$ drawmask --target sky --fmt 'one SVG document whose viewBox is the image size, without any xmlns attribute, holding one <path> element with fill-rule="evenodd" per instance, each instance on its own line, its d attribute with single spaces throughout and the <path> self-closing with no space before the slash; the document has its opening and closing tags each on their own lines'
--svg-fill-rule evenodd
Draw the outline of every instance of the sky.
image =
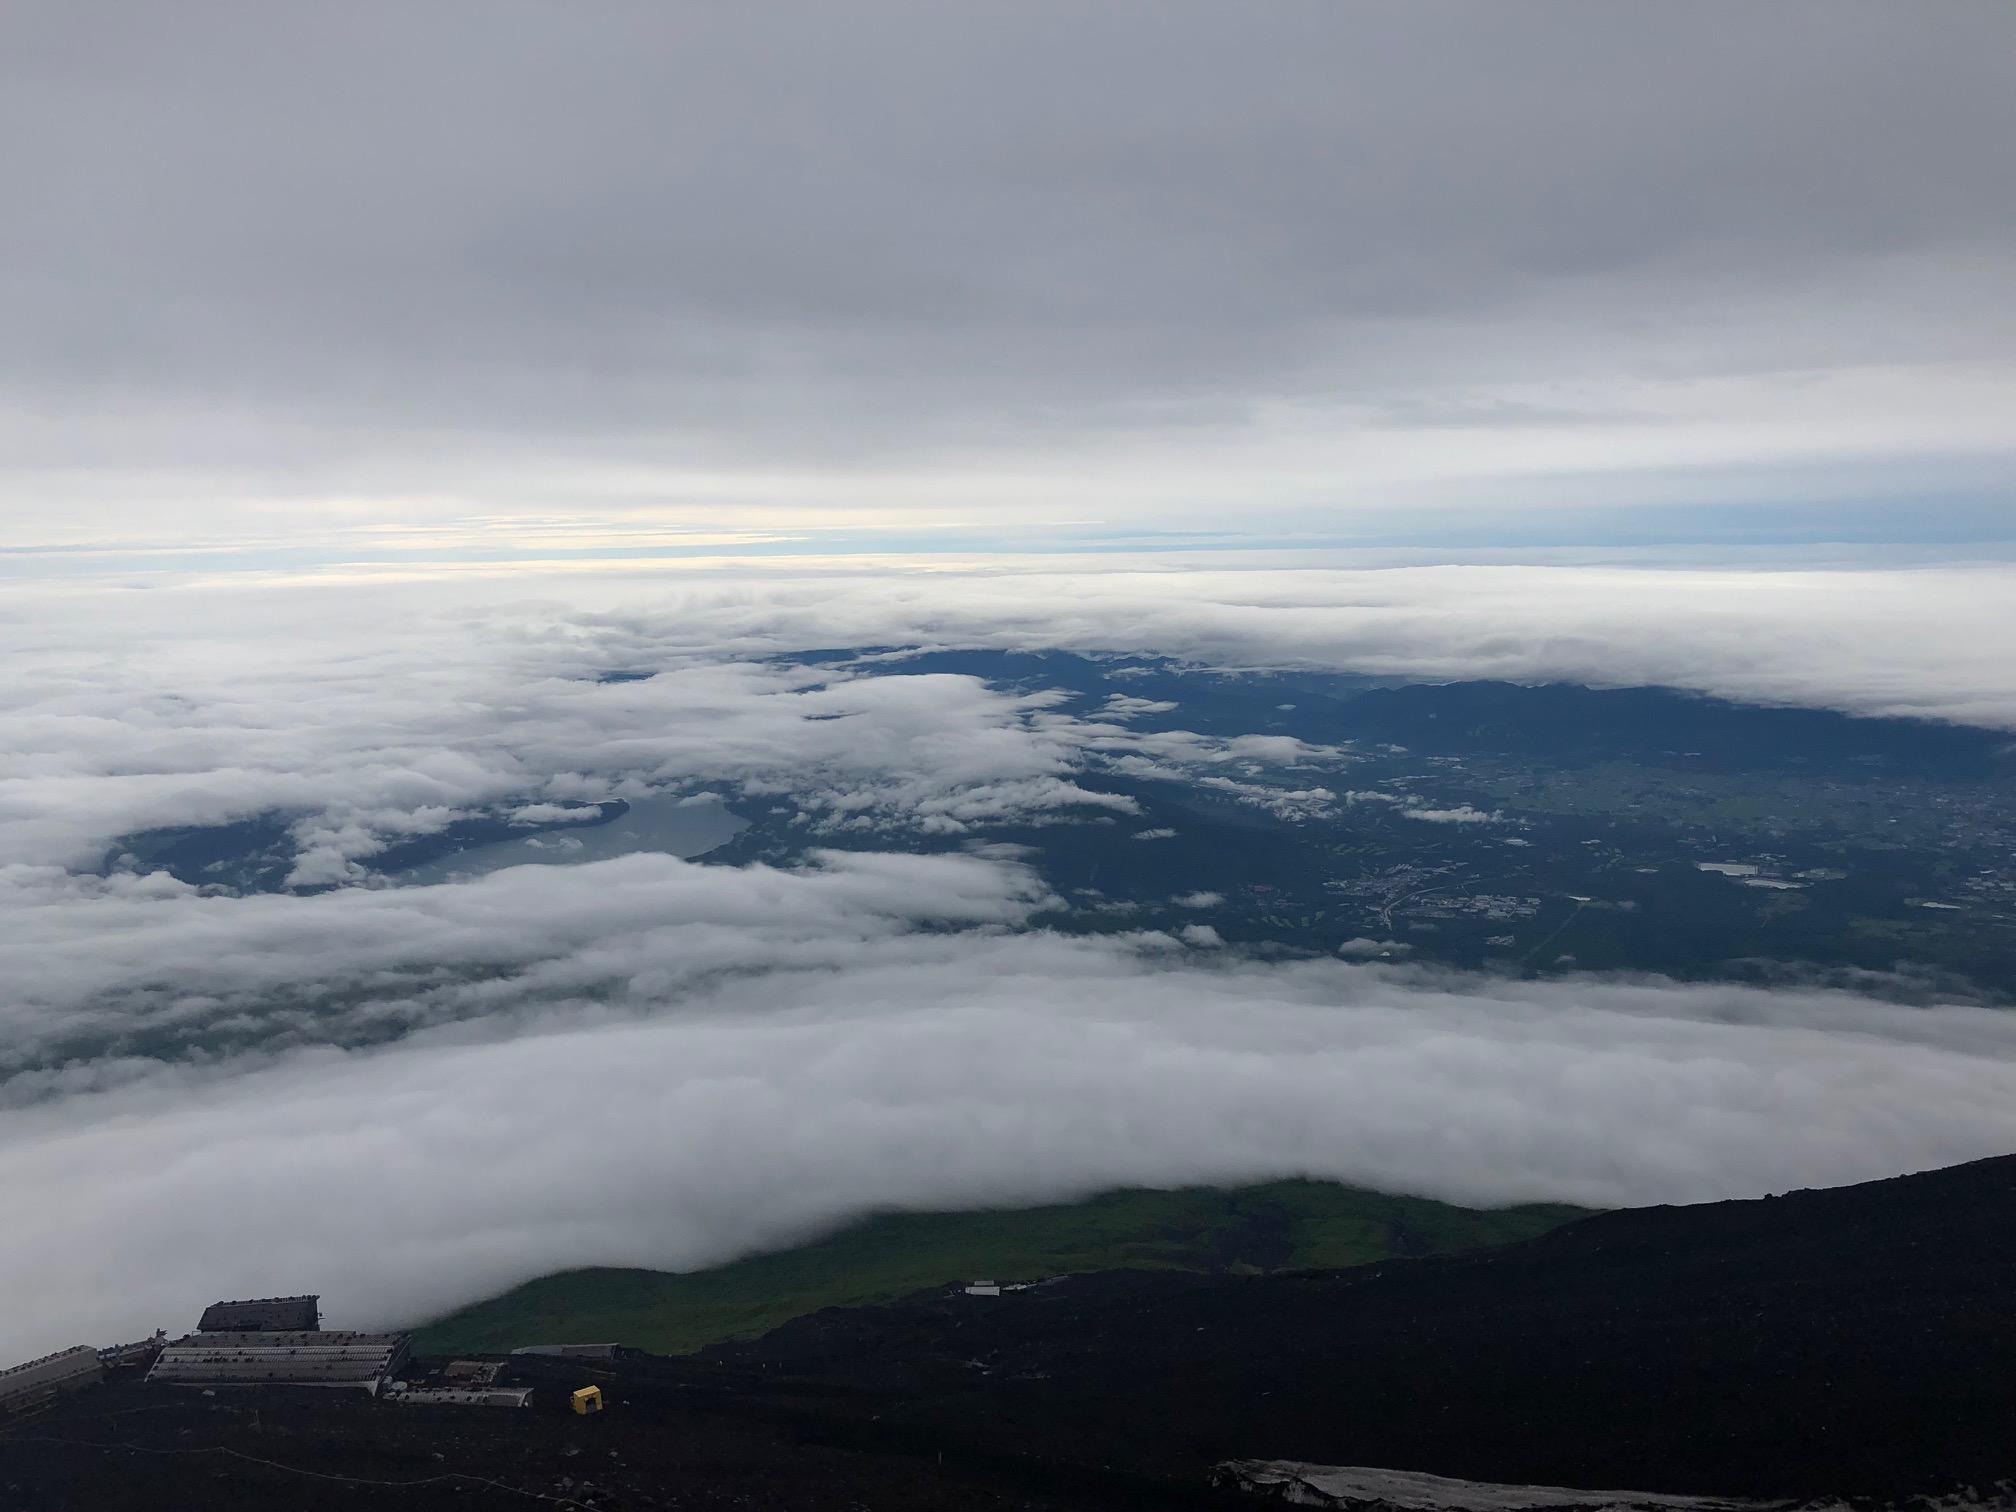
<svg viewBox="0 0 2016 1512">
<path fill-rule="evenodd" d="M 2016 728 L 2016 11 L 1993 3 L 1390 3 L 550 4 L 521 0 L 132 5 L 0 2 L 0 1161 L 0 1299 L 0 1357 L 182 1328 L 217 1297 L 321 1290 L 332 1325 L 403 1326 L 563 1265 L 692 1267 L 791 1242 L 872 1209 L 1059 1200 L 1113 1186 L 1314 1175 L 1464 1202 L 1685 1203 L 1881 1177 L 2016 1149 L 2016 1018 L 1956 1002 L 1904 1006 L 1842 991 L 1575 977 L 1537 983 L 1227 949 L 1195 894 L 1196 925 L 1085 939 L 1048 930 L 1045 883 L 991 823 L 1136 825 L 1135 809 L 1085 777 L 1117 767 L 1318 813 L 1351 793 L 1253 791 L 1231 774 L 1261 748 L 953 676 L 850 677 L 806 659 L 824 647 L 969 646 L 1173 657 L 1197 665 L 1677 688 L 1745 701 Z M 801 863 L 732 867 L 650 853 L 389 886 L 370 858 L 463 818 L 759 794 L 797 804 L 814 842 Z M 287 889 L 243 896 L 107 865 L 125 836 L 278 815 L 293 847 Z M 1255 736 L 1290 768 L 1324 752 Z"/>
<path fill-rule="evenodd" d="M 536 0 L 131 5 L 9 4 L 0 65 L 0 547 L 227 547 L 260 561 L 546 545 L 592 553 L 773 548 L 779 533 L 818 552 L 1215 544 L 2010 541 L 2016 330 L 2016 18 L 2001 0 L 1657 4 L 1551 0 L 1520 7 L 1424 0 L 906 4 L 600 4 L 589 13 Z"/>
</svg>

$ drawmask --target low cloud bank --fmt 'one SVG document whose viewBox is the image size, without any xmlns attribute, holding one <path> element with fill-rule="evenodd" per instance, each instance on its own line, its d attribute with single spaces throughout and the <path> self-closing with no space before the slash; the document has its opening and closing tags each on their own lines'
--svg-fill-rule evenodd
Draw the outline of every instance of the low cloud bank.
<svg viewBox="0 0 2016 1512">
<path fill-rule="evenodd" d="M 943 931 L 1021 926 L 1046 897 L 1034 874 L 1019 865 L 965 856 L 816 852 L 802 869 L 708 867 L 649 852 L 570 868 L 516 866 L 467 883 L 305 895 L 208 896 L 164 877 L 116 878 L 101 887 L 31 897 L 7 912 L 12 928 L 0 951 L 9 996 L 0 1007 L 0 1107 L 103 1087 L 147 1073 L 158 1061 L 225 1066 L 310 1045 L 363 1046 L 482 1019 L 491 1035 L 558 1002 L 573 1003 L 575 1015 L 632 1013 L 737 973 L 837 972 L 877 944 L 929 959 L 955 948 Z"/>
<path fill-rule="evenodd" d="M 2001 648 L 2016 641 L 2016 569 L 2004 564 L 1900 570 L 1716 570 L 1599 566 L 1467 565 L 1368 569 L 1184 570 L 1116 560 L 1096 572 L 984 564 L 958 574 L 881 572 L 818 584 L 753 574 L 735 588 L 689 587 L 673 611 L 632 605 L 608 614 L 598 630 L 615 647 L 701 633 L 785 649 L 796 645 L 923 643 L 1154 653 L 1231 666 L 1307 666 L 1432 681 L 1492 678 L 1522 682 L 1571 681 L 1600 686 L 1670 686 L 1743 701 L 1834 708 L 1857 714 L 1921 717 L 2016 730 L 2016 669 Z"/>
<path fill-rule="evenodd" d="M 1041 1202 L 1120 1183 L 1232 1182 L 1298 1172 L 1482 1204 L 1549 1198 L 1603 1204 L 1704 1200 L 1890 1175 L 2016 1148 L 2016 1018 L 1975 1009 L 1906 1010 L 1835 995 L 1608 983 L 1521 984 L 1421 977 L 1341 963 L 1208 968 L 1160 937 L 1098 941 L 1026 934 L 956 937 L 937 960 L 865 949 L 847 970 L 746 976 L 685 997 L 678 1012 L 582 1030 L 556 1005 L 553 1032 L 381 1053 L 313 1052 L 225 1081 L 165 1068 L 145 1083 L 0 1116 L 0 1186 L 13 1217 L 0 1240 L 0 1293 L 36 1302 L 6 1315 L 0 1354 L 184 1323 L 215 1297 L 301 1288 L 323 1291 L 334 1323 L 407 1322 L 553 1268 L 597 1264 L 693 1267 L 792 1239 L 871 1207 Z"/>
</svg>

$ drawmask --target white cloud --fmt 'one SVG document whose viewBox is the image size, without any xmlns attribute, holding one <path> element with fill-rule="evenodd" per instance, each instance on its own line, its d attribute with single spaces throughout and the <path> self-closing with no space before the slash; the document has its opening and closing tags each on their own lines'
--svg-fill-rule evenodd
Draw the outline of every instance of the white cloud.
<svg viewBox="0 0 2016 1512">
<path fill-rule="evenodd" d="M 0 914 L 9 921 L 0 966 L 11 992 L 0 1018 L 0 1103 L 77 1090 L 130 1076 L 162 1055 L 208 1063 L 318 1043 L 361 1044 L 477 1020 L 496 1025 L 565 999 L 619 1013 L 681 995 L 727 972 L 838 970 L 870 941 L 890 941 L 912 930 L 1020 926 L 1045 895 L 1025 868 L 975 857 L 816 852 L 806 871 L 708 867 L 647 853 L 572 868 L 516 867 L 460 884 L 404 889 L 349 889 L 317 896 L 206 897 L 166 878 L 122 879 L 52 895 L 0 896 Z M 924 958 L 952 949 L 942 934 L 911 941 Z"/>
<path fill-rule="evenodd" d="M 1202 890 L 1172 897 L 1171 901 L 1179 906 L 1187 908 L 1208 908 L 1218 906 L 1224 902 L 1224 896 L 1219 892 Z"/>
<path fill-rule="evenodd" d="M 1144 714 L 1172 712 L 1180 706 L 1175 702 L 1163 700 L 1149 700 L 1122 694 L 1109 695 L 1100 712 L 1107 717 L 1125 719 Z"/>
<path fill-rule="evenodd" d="M 1324 817 L 1332 811 L 1336 795 L 1328 789 L 1318 786 L 1299 789 L 1288 789 L 1244 782 L 1219 776 L 1205 776 L 1196 779 L 1198 785 L 1231 794 L 1241 802 L 1263 809 L 1282 819 L 1298 821 Z"/>
<path fill-rule="evenodd" d="M 584 823 L 600 818 L 601 808 L 591 805 L 573 805 L 549 803 L 526 804 L 512 810 L 508 818 L 515 824 L 527 825 Z"/>
<path fill-rule="evenodd" d="M 1411 954 L 1414 946 L 1395 940 L 1377 940 L 1361 936 L 1345 941 L 1336 948 L 1336 955 L 1348 959 L 1369 959 L 1388 956 L 1399 957 Z"/>
<path fill-rule="evenodd" d="M 1598 1203 L 1692 1201 L 1888 1175 L 2016 1147 L 2016 1020 L 1988 1010 L 1895 1008 L 1832 995 L 1603 983 L 1530 984 L 1409 976 L 1342 964 L 1185 966 L 1153 941 L 964 936 L 936 960 L 863 946 L 842 970 L 730 977 L 662 1012 L 588 1029 L 556 1007 L 556 1033 L 348 1055 L 322 1050 L 225 1080 L 172 1070 L 115 1091 L 0 1115 L 0 1186 L 14 1215 L 0 1241 L 0 1292 L 37 1302 L 8 1316 L 0 1354 L 185 1323 L 215 1296 L 300 1288 L 324 1291 L 334 1322 L 403 1321 L 554 1267 L 591 1263 L 694 1266 L 795 1236 L 871 1206 L 1042 1201 L 1117 1183 L 1233 1182 L 1295 1171 L 1477 1203 L 1549 1198 Z"/>
<path fill-rule="evenodd" d="M 1450 824 L 1502 823 L 1502 815 L 1494 811 L 1481 811 L 1467 803 L 1450 808 L 1404 807 L 1396 811 L 1403 817 L 1428 822 Z"/>
<path fill-rule="evenodd" d="M 866 832 L 892 827 L 956 834 L 978 824 L 1091 810 L 1132 813 L 1131 798 L 1079 788 L 1071 779 L 1091 738 L 1124 744 L 1124 732 L 1047 712 L 1049 698 L 1003 695 L 966 676 L 865 677 L 702 656 L 674 645 L 657 648 L 666 669 L 646 682 L 599 684 L 564 615 L 516 621 L 499 647 L 475 624 L 411 619 L 374 639 L 361 633 L 338 657 L 318 656 L 302 625 L 277 636 L 255 616 L 209 644 L 181 638 L 124 653 L 118 673 L 53 677 L 49 663 L 75 653 L 59 646 L 14 662 L 11 705 L 0 713 L 0 853 L 17 862 L 92 866 L 114 835 L 156 826 L 219 823 L 275 810 L 292 815 L 301 848 L 297 886 L 363 880 L 357 859 L 488 805 L 526 816 L 562 817 L 603 798 L 640 796 L 654 788 L 731 785 L 746 793 L 790 796 L 826 828 Z"/>
</svg>

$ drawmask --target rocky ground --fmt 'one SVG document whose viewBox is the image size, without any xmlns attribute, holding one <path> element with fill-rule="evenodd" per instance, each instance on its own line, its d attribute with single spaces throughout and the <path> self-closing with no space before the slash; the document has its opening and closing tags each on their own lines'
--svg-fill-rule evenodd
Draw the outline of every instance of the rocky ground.
<svg viewBox="0 0 2016 1512">
<path fill-rule="evenodd" d="M 0 1507 L 12 1512 L 168 1512 L 251 1509 L 326 1512 L 523 1509 L 539 1505 L 623 1512 L 670 1508 L 702 1512 L 765 1508 L 828 1512 L 936 1512 L 1081 1512 L 1118 1504 L 1110 1497 L 1019 1483 L 1015 1474 L 939 1462 L 936 1455 L 864 1449 L 809 1439 L 787 1421 L 670 1400 L 670 1393 L 612 1388 L 609 1410 L 587 1420 L 568 1413 L 560 1384 L 530 1410 L 408 1406 L 300 1390 L 222 1391 L 215 1397 L 134 1382 L 89 1389 L 38 1414 L 0 1425 Z"/>
<path fill-rule="evenodd" d="M 2016 1478 L 2016 1158 L 2002 1158 L 1907 1178 L 1741 1203 L 1636 1210 L 1588 1218 L 1533 1241 L 1469 1256 L 1256 1278 L 1108 1273 L 994 1299 L 947 1295 L 884 1309 L 819 1314 L 710 1356 L 814 1387 L 857 1394 L 882 1420 L 975 1443 L 1193 1482 L 1222 1459 L 1263 1458 L 1408 1469 L 1472 1479 L 1742 1496 L 1898 1496 Z"/>
</svg>

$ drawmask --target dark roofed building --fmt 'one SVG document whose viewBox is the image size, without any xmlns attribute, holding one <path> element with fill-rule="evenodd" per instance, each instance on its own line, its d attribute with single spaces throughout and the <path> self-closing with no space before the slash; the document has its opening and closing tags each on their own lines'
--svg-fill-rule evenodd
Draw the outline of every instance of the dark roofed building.
<svg viewBox="0 0 2016 1512">
<path fill-rule="evenodd" d="M 198 1326 L 200 1332 L 303 1332 L 319 1330 L 319 1295 L 218 1302 L 205 1309 Z"/>
</svg>

